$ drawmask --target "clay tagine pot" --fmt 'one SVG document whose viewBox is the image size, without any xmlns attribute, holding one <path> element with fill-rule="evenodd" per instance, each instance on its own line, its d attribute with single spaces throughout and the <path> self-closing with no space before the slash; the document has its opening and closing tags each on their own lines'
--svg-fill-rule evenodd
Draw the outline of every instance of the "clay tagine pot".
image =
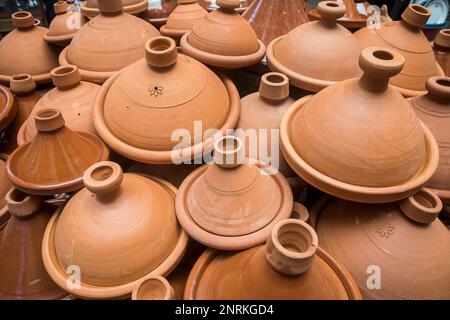
<svg viewBox="0 0 450 320">
<path fill-rule="evenodd" d="M 239 95 L 231 80 L 224 76 L 218 76 L 205 66 L 192 58 L 177 53 L 175 40 L 165 37 L 155 37 L 145 44 L 145 58 L 123 70 L 109 79 L 101 88 L 94 105 L 94 123 L 96 130 L 101 137 L 111 148 L 128 158 L 141 162 L 155 164 L 172 164 L 177 159 L 194 159 L 202 155 L 203 150 L 212 145 L 217 135 L 211 132 L 214 128 L 224 134 L 227 129 L 234 128 L 238 120 L 240 107 Z M 172 140 L 172 134 L 177 130 L 183 130 L 181 150 L 178 139 Z M 195 126 L 201 120 L 201 128 Z"/>
<path fill-rule="evenodd" d="M 357 63 L 361 48 L 356 38 L 345 28 L 337 24 L 336 20 L 344 15 L 346 9 L 340 4 L 333 1 L 324 1 L 319 3 L 317 8 L 322 17 L 320 21 L 306 23 L 298 27 L 287 34 L 272 41 L 267 48 L 267 60 L 270 69 L 286 74 L 289 78 L 292 85 L 305 90 L 316 92 L 339 81 L 357 77 L 362 73 Z"/>
<path fill-rule="evenodd" d="M 194 25 L 191 31 L 181 38 L 181 48 L 184 53 L 206 64 L 217 67 L 232 69 L 236 69 L 253 65 L 259 62 L 263 57 L 265 53 L 265 47 L 261 40 L 258 39 L 254 31 L 247 21 L 234 11 L 241 3 L 237 0 L 217 0 L 219 9 L 208 14 Z"/>
<path fill-rule="evenodd" d="M 7 176 L 6 170 L 5 163 L 4 161 L 0 159 L 0 227 L 8 220 L 9 216 L 7 209 L 5 197 L 8 192 L 12 187 L 12 185 L 10 181 Z"/>
<path fill-rule="evenodd" d="M 143 58 L 143 53 L 142 48 L 146 41 L 154 37 L 160 35 L 156 28 L 139 18 L 133 16 L 122 11 L 122 5 L 121 0 L 98 0 L 100 10 L 101 14 L 96 17 L 83 26 L 75 35 L 70 45 L 62 51 L 59 60 L 61 65 L 65 65 L 69 64 L 76 65 L 79 69 L 83 80 L 98 83 L 102 83 L 117 71 Z"/>
<path fill-rule="evenodd" d="M 188 279 L 185 292 L 185 300 L 247 300 L 251 299 L 264 300 L 268 299 L 299 300 L 360 300 L 361 296 L 355 282 L 346 270 L 318 246 L 318 237 L 314 230 L 304 222 L 296 219 L 286 219 L 278 222 L 268 236 L 267 243 L 238 253 L 222 253 L 209 249 L 199 258 Z"/>
<path fill-rule="evenodd" d="M 14 98 L 10 90 L 6 87 L 0 85 L 0 131 L 4 130 L 13 120 L 17 112 L 17 106 L 14 102 Z"/>
<path fill-rule="evenodd" d="M 433 76 L 444 75 L 443 71 L 435 59 L 431 45 L 420 29 L 425 25 L 432 12 L 427 8 L 418 4 L 411 4 L 405 10 L 402 15 L 402 21 L 389 21 L 382 23 L 379 28 L 364 28 L 358 31 L 354 34 L 363 48 L 374 46 L 380 46 L 392 48 L 405 57 L 405 65 L 401 73 L 391 79 L 389 83 L 397 88 L 404 96 L 408 97 L 422 95 L 426 93 L 425 84 L 427 79 Z"/>
<path fill-rule="evenodd" d="M 53 195 L 77 190 L 83 187 L 82 177 L 85 170 L 94 163 L 108 159 L 109 155 L 108 149 L 98 137 L 86 132 L 75 132 L 65 126 L 65 122 L 60 110 L 54 109 L 43 109 L 36 113 L 35 117 L 36 135 L 31 141 L 21 146 L 13 152 L 7 161 L 8 176 L 16 187 L 29 194 L 44 195 Z"/>
<path fill-rule="evenodd" d="M 46 35 L 44 36 L 44 40 L 49 43 L 64 46 L 68 45 L 71 41 L 75 34 L 88 20 L 78 12 L 73 10 L 68 2 L 64 1 L 59 1 L 54 4 L 54 10 L 56 15 L 50 24 L 49 29 Z"/>
<path fill-rule="evenodd" d="M 36 21 L 30 12 L 20 11 L 12 14 L 12 19 L 15 29 L 3 38 L 0 42 L 0 83 L 9 84 L 11 76 L 24 73 L 30 74 L 36 83 L 45 83 L 50 82 L 50 71 L 54 68 L 58 66 L 58 50 L 45 42 L 43 38 L 48 31 L 48 29 L 35 25 Z M 32 59 L 30 57 L 31 53 Z"/>
<path fill-rule="evenodd" d="M 442 204 L 436 194 L 424 188 L 416 194 L 398 203 L 380 204 L 373 205 L 356 203 L 329 197 L 324 198 L 314 205 L 311 214 L 311 224 L 315 227 L 320 240 L 320 245 L 343 265 L 352 275 L 362 293 L 364 299 L 394 299 L 398 300 L 411 299 L 450 299 L 450 233 L 436 216 L 442 208 Z"/>
<path fill-rule="evenodd" d="M 363 77 L 340 82 L 325 89 L 313 96 L 304 97 L 292 105 L 284 115 L 281 125 L 281 149 L 290 166 L 304 180 L 325 192 L 341 198 L 359 202 L 377 203 L 394 201 L 405 198 L 419 190 L 433 176 L 439 161 L 439 151 L 435 140 L 431 132 L 417 117 L 406 99 L 389 85 L 389 79 L 401 71 L 405 60 L 398 52 L 381 47 L 371 47 L 363 50 L 360 57 L 360 67 L 364 72 Z"/>
<path fill-rule="evenodd" d="M 175 40 L 179 41 L 182 36 L 190 31 L 196 23 L 204 17 L 208 12 L 198 4 L 196 0 L 178 0 L 178 5 L 174 11 L 170 14 L 165 25 L 161 27 L 160 31 L 162 35 L 171 37 Z"/>
<path fill-rule="evenodd" d="M 16 189 L 11 189 L 6 196 L 8 211 L 11 217 L 8 222 L 0 232 L 0 300 L 31 300 L 40 299 L 45 300 L 56 299 L 60 299 L 68 295 L 61 289 L 51 280 L 44 267 L 41 254 L 42 240 L 48 222 L 56 209 L 48 204 L 44 204 L 41 198 L 25 194 Z"/>
<path fill-rule="evenodd" d="M 217 2 L 221 1 L 213 0 L 198 0 L 199 4 L 204 8 L 210 12 L 219 9 L 220 4 Z M 243 13 L 250 5 L 254 0 L 237 0 L 240 2 L 239 6 L 234 10 L 239 13 Z"/>
<path fill-rule="evenodd" d="M 152 276 L 142 281 L 138 286 L 133 289 L 132 296 L 132 300 L 175 300 L 175 294 L 174 290 L 168 281 L 164 278 L 160 276 Z"/>
<path fill-rule="evenodd" d="M 177 6 L 177 0 L 149 0 L 149 6 L 147 10 L 138 15 L 143 19 L 149 22 L 153 25 L 158 28 L 162 26 L 166 23 L 167 19 L 170 14 Z"/>
<path fill-rule="evenodd" d="M 354 0 L 344 0 L 343 3 L 345 7 L 346 11 L 344 16 L 340 17 L 337 21 L 339 24 L 350 30 L 356 30 L 367 26 L 367 22 L 368 16 L 364 14 L 360 13 Z M 316 8 L 312 10 L 308 11 L 308 15 L 311 20 L 320 20 L 321 15 Z"/>
<path fill-rule="evenodd" d="M 148 9 L 148 0 L 120 0 L 123 7 L 123 11 L 129 14 L 135 15 Z M 83 15 L 92 18 L 98 15 L 102 11 L 101 7 L 102 5 L 99 0 L 87 0 L 81 4 L 80 8 Z M 113 0 L 106 0 L 111 2 L 115 0 Z"/>
<path fill-rule="evenodd" d="M 439 33 L 433 43 L 433 48 L 436 60 L 442 68 L 447 76 L 450 76 L 450 29 L 442 29 Z"/>
<path fill-rule="evenodd" d="M 440 157 L 438 169 L 433 176 L 427 183 L 427 187 L 432 188 L 446 205 L 450 205 L 450 179 L 449 175 L 450 169 L 450 154 L 449 145 L 450 129 L 449 125 L 450 117 L 450 77 L 433 77 L 427 80 L 426 88 L 428 92 L 426 95 L 409 99 L 412 107 L 413 107 L 418 117 L 422 120 L 424 124 L 428 126 L 436 139 L 439 147 L 439 153 Z"/>
<path fill-rule="evenodd" d="M 154 176 L 169 182 L 178 188 L 187 176 L 200 166 L 200 164 L 177 164 L 156 165 L 146 164 L 134 162 L 127 171 L 133 173 L 138 173 L 138 174 Z"/>
<path fill-rule="evenodd" d="M 53 83 L 56 87 L 45 94 L 38 102 L 26 122 L 22 125 L 17 138 L 18 145 L 21 145 L 32 140 L 37 132 L 34 119 L 36 114 L 42 110 L 51 108 L 60 110 L 67 126 L 74 131 L 88 132 L 92 134 L 96 134 L 92 121 L 92 110 L 95 97 L 100 88 L 100 86 L 93 83 L 81 81 L 81 74 L 76 66 L 67 65 L 53 69 L 51 73 Z"/>
<path fill-rule="evenodd" d="M 49 223 L 43 240 L 43 257 L 45 266 L 52 279 L 61 287 L 80 298 L 95 299 L 123 298 L 130 297 L 134 288 L 150 276 L 164 276 L 171 272 L 182 258 L 189 239 L 177 222 L 175 212 L 175 200 L 176 188 L 164 181 L 156 178 L 151 179 L 133 174 L 123 174 L 119 165 L 112 162 L 100 162 L 90 167 L 84 174 L 85 187 L 69 200 L 61 214 L 55 214 Z M 67 288 L 67 281 L 71 277 L 65 270 L 72 265 L 79 266 L 82 273 L 81 278 L 76 281 L 77 288 Z"/>
</svg>

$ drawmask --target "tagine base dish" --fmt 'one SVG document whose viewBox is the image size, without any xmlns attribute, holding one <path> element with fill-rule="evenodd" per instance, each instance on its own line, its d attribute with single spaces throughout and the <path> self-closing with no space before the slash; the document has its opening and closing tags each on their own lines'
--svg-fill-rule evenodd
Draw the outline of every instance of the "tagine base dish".
<svg viewBox="0 0 450 320">
<path fill-rule="evenodd" d="M 128 5 L 123 7 L 123 11 L 130 14 L 135 15 L 146 10 L 148 7 L 148 0 L 144 0 L 140 2 L 132 5 Z M 83 2 L 80 7 L 81 13 L 83 15 L 92 18 L 98 15 L 99 13 L 99 9 L 97 8 L 92 8 L 87 6 L 87 2 Z"/>
<path fill-rule="evenodd" d="M 412 90 L 404 88 L 399 87 L 394 85 L 390 85 L 394 88 L 399 92 L 405 97 L 408 98 L 412 97 L 421 96 L 427 94 L 427 91 L 422 91 Z M 436 62 L 436 66 L 438 73 L 436 76 L 446 76 L 444 71 L 442 67 L 440 66 L 438 62 Z"/>
<path fill-rule="evenodd" d="M 46 42 L 54 44 L 65 44 L 71 41 L 73 38 L 75 34 L 73 32 L 72 34 L 68 34 L 64 35 L 54 36 L 44 35 L 44 37 L 43 37 Z"/>
</svg>

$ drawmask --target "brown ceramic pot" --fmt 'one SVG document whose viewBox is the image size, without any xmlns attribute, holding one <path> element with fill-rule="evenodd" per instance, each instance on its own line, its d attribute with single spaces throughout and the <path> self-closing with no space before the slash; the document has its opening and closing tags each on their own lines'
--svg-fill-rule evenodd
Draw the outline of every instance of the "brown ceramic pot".
<svg viewBox="0 0 450 320">
<path fill-rule="evenodd" d="M 340 262 L 353 276 L 365 299 L 450 299 L 450 233 L 436 217 L 443 206 L 437 195 L 425 189 L 399 203 L 380 204 L 374 205 L 354 203 L 329 197 L 321 199 L 311 210 L 312 224 L 316 229 L 322 247 Z"/>
<path fill-rule="evenodd" d="M 35 26 L 35 20 L 31 13 L 23 11 L 13 13 L 12 18 L 15 29 L 3 38 L 0 42 L 0 82 L 8 84 L 11 76 L 24 73 L 30 74 L 36 83 L 45 83 L 50 82 L 50 71 L 54 68 L 58 66 L 58 50 L 46 43 L 43 38 L 48 29 L 39 26 Z M 33 59 L 29 58 L 32 53 Z"/>
<path fill-rule="evenodd" d="M 90 299 L 101 299 L 130 297 L 133 289 L 141 282 L 150 276 L 167 275 L 174 269 L 184 254 L 188 241 L 187 235 L 178 225 L 175 213 L 175 200 L 176 188 L 164 181 L 155 178 L 151 179 L 133 174 L 123 174 L 119 165 L 112 162 L 101 162 L 92 166 L 85 172 L 83 180 L 86 187 L 76 194 L 67 204 L 61 214 L 55 214 L 49 223 L 43 240 L 43 257 L 45 266 L 49 274 L 58 285 L 78 297 Z M 67 281 L 71 276 L 65 271 L 73 265 L 79 266 L 82 278 L 78 282 L 78 288 L 67 287 Z"/>
<path fill-rule="evenodd" d="M 360 57 L 360 66 L 364 73 L 361 78 L 340 82 L 323 90 L 314 96 L 302 98 L 292 105 L 284 115 L 281 125 L 281 149 L 291 168 L 307 182 L 327 193 L 353 201 L 375 203 L 395 201 L 406 197 L 416 192 L 431 178 L 437 167 L 439 160 L 438 146 L 431 132 L 417 117 L 406 99 L 388 84 L 390 78 L 398 74 L 404 65 L 404 58 L 395 51 L 380 47 L 371 47 L 363 50 Z"/>
<path fill-rule="evenodd" d="M 33 196 L 29 196 L 16 189 L 12 189 L 6 196 L 6 200 L 8 204 L 8 212 L 11 216 L 8 222 L 0 232 L 0 300 L 31 300 L 40 299 L 44 300 L 55 299 L 60 299 L 68 295 L 61 289 L 51 280 L 44 267 L 41 253 L 42 241 L 45 229 L 53 213 L 56 209 L 49 205 L 43 203 L 43 199 Z"/>
<path fill-rule="evenodd" d="M 345 15 L 341 17 L 337 20 L 338 23 L 348 29 L 351 30 L 359 29 L 367 26 L 367 22 L 368 16 L 364 14 L 360 13 L 354 0 L 344 0 L 343 3 L 346 9 Z M 313 9 L 308 12 L 308 15 L 311 20 L 320 20 L 321 16 L 317 9 Z"/>
<path fill-rule="evenodd" d="M 164 278 L 160 276 L 152 276 L 147 278 L 141 282 L 133 289 L 132 296 L 132 300 L 175 300 L 175 293 L 173 288 L 168 281 Z"/>
<path fill-rule="evenodd" d="M 53 83 L 56 87 L 45 94 L 36 104 L 28 119 L 22 126 L 18 134 L 17 141 L 18 145 L 21 145 L 32 140 L 37 132 L 34 119 L 36 114 L 42 110 L 51 108 L 60 110 L 68 128 L 77 131 L 88 132 L 92 134 L 96 134 L 92 121 L 92 110 L 95 97 L 101 86 L 92 83 L 81 81 L 81 76 L 76 66 L 67 65 L 53 69 L 51 73 Z"/>
<path fill-rule="evenodd" d="M 14 98 L 10 90 L 6 87 L 0 85 L 0 131 L 4 130 L 13 120 L 17 112 L 17 106 L 14 102 Z"/>
<path fill-rule="evenodd" d="M 206 64 L 217 67 L 235 69 L 253 65 L 259 62 L 263 57 L 265 53 L 265 46 L 257 37 L 251 26 L 239 14 L 234 11 L 240 4 L 239 0 L 216 0 L 221 8 L 208 14 L 194 25 L 191 31 L 183 36 L 181 40 L 181 47 L 184 53 Z"/>
<path fill-rule="evenodd" d="M 129 14 L 136 15 L 148 9 L 148 0 L 120 0 L 123 6 L 123 11 Z M 101 11 L 101 7 L 102 5 L 99 0 L 87 0 L 80 5 L 81 13 L 85 16 L 92 18 L 98 15 Z M 106 0 L 109 1 L 115 1 L 113 0 Z"/>
<path fill-rule="evenodd" d="M 185 292 L 185 299 L 194 300 L 245 300 L 252 299 L 263 300 L 268 299 L 311 300 L 334 300 L 361 299 L 360 293 L 354 281 L 348 272 L 318 246 L 318 238 L 314 230 L 302 220 L 288 219 L 277 222 L 268 238 L 267 243 L 238 253 L 221 253 L 208 249 L 198 260 L 188 279 Z"/>
<path fill-rule="evenodd" d="M 432 48 L 429 42 L 420 29 L 425 25 L 431 13 L 429 9 L 417 4 L 412 4 L 402 13 L 402 21 L 383 22 L 379 28 L 364 28 L 358 31 L 354 34 L 363 48 L 374 46 L 381 46 L 391 48 L 397 51 L 405 57 L 405 65 L 401 73 L 391 79 L 389 83 L 397 88 L 406 97 L 421 95 L 426 93 L 425 85 L 426 81 L 429 77 L 440 75 L 444 75 L 442 69 L 435 60 Z"/>
<path fill-rule="evenodd" d="M 144 54 L 142 48 L 147 40 L 159 35 L 159 33 L 153 26 L 139 18 L 133 16 L 122 11 L 122 7 L 121 0 L 99 0 L 101 14 L 97 16 L 82 27 L 75 35 L 70 45 L 62 51 L 59 60 L 61 65 L 65 65 L 69 64 L 76 65 L 79 69 L 83 80 L 93 82 L 102 83 L 117 71 L 143 58 Z"/>
<path fill-rule="evenodd" d="M 165 37 L 155 37 L 145 45 L 146 58 L 126 68 L 109 79 L 101 88 L 94 105 L 94 124 L 98 133 L 111 148 L 125 156 L 136 161 L 154 164 L 171 164 L 181 156 L 185 159 L 199 158 L 204 150 L 212 144 L 217 137 L 213 130 L 219 130 L 223 135 L 227 129 L 234 128 L 239 117 L 240 105 L 238 93 L 232 82 L 224 76 L 219 77 L 204 65 L 187 56 L 177 53 L 175 40 Z M 177 128 L 190 136 L 183 136 L 183 146 L 178 139 L 172 140 L 172 135 Z M 200 130 L 195 129 L 196 121 L 202 123 Z"/>
<path fill-rule="evenodd" d="M 198 0 L 199 3 L 202 7 L 211 12 L 212 11 L 219 9 L 219 4 L 217 0 Z M 239 6 L 234 10 L 239 13 L 243 13 L 251 4 L 254 0 L 237 0 L 240 2 Z"/>
<path fill-rule="evenodd" d="M 30 194 L 45 195 L 53 195 L 77 190 L 81 188 L 83 183 L 82 179 L 83 173 L 88 167 L 97 162 L 108 159 L 109 155 L 108 149 L 98 137 L 87 132 L 74 132 L 66 126 L 60 110 L 54 109 L 45 109 L 38 111 L 34 118 L 37 131 L 36 136 L 29 142 L 21 146 L 13 152 L 7 161 L 8 176 L 16 187 Z"/>
<path fill-rule="evenodd" d="M 138 15 L 143 19 L 149 22 L 156 27 L 160 27 L 166 23 L 167 19 L 170 14 L 177 6 L 177 0 L 149 0 L 148 2 L 149 6 L 147 10 Z"/>
<path fill-rule="evenodd" d="M 442 68 L 447 76 L 450 76 L 450 29 L 444 29 L 440 31 L 432 45 L 434 50 L 435 58 Z"/>
<path fill-rule="evenodd" d="M 7 209 L 5 197 L 8 192 L 12 187 L 12 185 L 10 181 L 7 176 L 6 170 L 5 163 L 4 161 L 0 159 L 0 228 L 6 221 L 9 217 L 9 212 L 8 214 Z"/>
</svg>

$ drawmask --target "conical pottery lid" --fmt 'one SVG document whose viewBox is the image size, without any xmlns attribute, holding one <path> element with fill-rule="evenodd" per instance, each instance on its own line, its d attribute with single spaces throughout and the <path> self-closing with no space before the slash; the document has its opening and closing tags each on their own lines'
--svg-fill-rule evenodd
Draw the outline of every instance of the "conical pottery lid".
<svg viewBox="0 0 450 320">
<path fill-rule="evenodd" d="M 32 75 L 34 80 L 38 83 L 50 82 L 50 71 L 54 68 L 58 66 L 58 50 L 46 43 L 43 38 L 48 29 L 39 26 L 35 26 L 35 20 L 31 13 L 23 11 L 12 14 L 12 19 L 15 29 L 3 38 L 0 42 L 0 82 L 5 83 L 9 83 L 10 77 L 17 74 L 26 73 Z M 33 58 L 30 59 L 31 52 Z"/>
<path fill-rule="evenodd" d="M 157 27 L 161 27 L 166 23 L 167 19 L 170 14 L 177 6 L 177 0 L 148 0 L 148 4 L 149 6 L 147 10 L 141 13 L 140 13 L 139 17 L 149 22 L 153 25 Z"/>
<path fill-rule="evenodd" d="M 39 110 L 35 116 L 35 124 L 38 131 L 36 135 L 30 142 L 23 145 L 14 151 L 8 159 L 7 164 L 8 176 L 16 187 L 30 194 L 52 195 L 81 189 L 83 172 L 94 163 L 105 160 L 109 157 L 108 149 L 98 137 L 88 133 L 77 133 L 66 127 L 60 110 L 54 109 Z"/>
<path fill-rule="evenodd" d="M 338 300 L 361 299 L 359 291 L 351 276 L 318 246 L 318 239 L 314 230 L 302 220 L 288 219 L 279 222 L 275 225 L 265 245 L 258 246 L 238 253 L 221 253 L 208 250 L 198 260 L 189 277 L 185 292 L 185 299 L 225 300 L 272 299 L 301 300 Z"/>
<path fill-rule="evenodd" d="M 12 189 L 6 196 L 6 200 L 8 203 L 8 211 L 11 217 L 5 227 L 0 232 L 0 300 L 33 299 L 40 299 L 44 300 L 55 299 L 60 299 L 68 295 L 62 290 L 51 280 L 46 271 L 43 264 L 41 252 L 43 235 L 46 228 L 47 224 L 56 208 L 44 203 L 42 198 L 27 195 L 16 189 Z"/>
<path fill-rule="evenodd" d="M 441 50 L 446 51 L 450 51 L 450 29 L 442 29 L 438 34 L 435 39 L 433 43 L 433 46 L 438 49 Z"/>
<path fill-rule="evenodd" d="M 256 163 L 244 158 L 243 142 L 235 136 L 227 136 L 216 141 L 214 152 L 214 162 L 197 169 L 184 180 L 177 195 L 176 207 L 178 220 L 182 226 L 191 237 L 197 241 L 212 248 L 227 250 L 239 250 L 260 244 L 265 241 L 275 223 L 290 216 L 292 209 L 292 193 L 287 182 L 280 173 L 269 174 L 261 163 Z"/>
<path fill-rule="evenodd" d="M 142 48 L 147 40 L 159 35 L 159 33 L 156 28 L 141 19 L 123 12 L 122 7 L 121 0 L 99 0 L 101 14 L 96 17 L 83 26 L 75 35 L 70 45 L 64 49 L 60 56 L 60 64 L 63 65 L 69 64 L 76 65 L 80 70 L 83 80 L 102 83 L 104 81 L 115 72 L 143 58 L 144 54 Z"/>
<path fill-rule="evenodd" d="M 2 221 L 1 216 L 5 215 L 5 210 L 6 202 L 5 197 L 7 193 L 12 187 L 12 185 L 10 181 L 7 176 L 6 170 L 5 163 L 4 161 L 0 159 L 0 226 Z"/>
<path fill-rule="evenodd" d="M 450 128 L 449 124 L 450 118 L 450 77 L 433 77 L 427 80 L 426 88 L 428 93 L 423 96 L 412 98 L 410 102 L 417 115 L 430 129 L 437 141 L 439 148 L 439 154 L 440 156 L 439 165 L 436 172 L 426 185 L 435 190 L 446 204 L 450 204 Z"/>
<path fill-rule="evenodd" d="M 413 96 L 422 95 L 426 93 L 425 83 L 428 78 L 433 76 L 444 75 L 442 70 L 437 63 L 430 43 L 422 32 L 420 28 L 424 27 L 431 14 L 429 9 L 418 4 L 412 4 L 402 13 L 402 21 L 386 22 L 382 24 L 379 28 L 363 28 L 354 34 L 363 48 L 374 46 L 381 46 L 391 48 L 400 53 L 405 59 L 405 65 L 401 73 L 391 79 L 390 84 L 394 86 L 405 96 Z"/>
<path fill-rule="evenodd" d="M 86 187 L 80 191 L 68 202 L 63 211 L 50 222 L 43 249 L 44 262 L 51 277 L 62 287 L 66 287 L 66 280 L 69 276 L 64 270 L 73 265 L 78 266 L 81 272 L 80 289 L 66 288 L 72 293 L 83 298 L 108 298 L 130 296 L 134 287 L 150 275 L 165 275 L 175 267 L 182 257 L 186 248 L 188 238 L 177 223 L 174 204 L 176 189 L 166 182 L 133 174 L 123 174 L 120 166 L 112 162 L 101 162 L 92 166 L 85 172 L 83 180 Z"/>
<path fill-rule="evenodd" d="M 148 9 L 148 0 L 120 0 L 121 4 L 122 2 L 124 12 L 131 14 L 137 14 L 144 11 Z M 99 0 L 87 0 L 81 4 L 80 8 L 83 15 L 90 17 L 94 17 L 98 15 L 101 11 L 101 4 L 99 4 Z M 112 0 L 107 0 L 110 1 Z"/>
<path fill-rule="evenodd" d="M 36 114 L 42 110 L 51 108 L 60 110 L 67 126 L 74 131 L 88 132 L 94 134 L 96 134 L 92 120 L 92 110 L 95 97 L 101 86 L 88 82 L 81 81 L 81 76 L 76 66 L 67 65 L 53 69 L 51 73 L 53 83 L 56 87 L 48 92 L 38 101 L 28 119 L 23 125 L 18 136 L 18 141 L 19 145 L 32 140 L 37 131 L 34 119 Z"/>
<path fill-rule="evenodd" d="M 17 112 L 17 107 L 14 102 L 14 98 L 12 94 L 9 89 L 5 87 L 0 85 L 0 131 L 4 130 L 13 120 Z"/>
<path fill-rule="evenodd" d="M 165 25 L 161 27 L 160 31 L 163 35 L 171 37 L 177 40 L 183 35 L 191 30 L 194 25 L 207 14 L 207 11 L 198 4 L 196 0 L 178 0 L 178 5 L 175 9 L 169 16 Z"/>
<path fill-rule="evenodd" d="M 344 16 L 340 17 L 337 21 L 339 24 L 351 30 L 363 28 L 363 27 L 367 26 L 367 22 L 368 16 L 364 14 L 360 13 L 354 0 L 344 0 L 346 1 L 341 1 L 345 7 L 346 11 Z M 311 20 L 320 20 L 321 16 L 317 9 L 313 9 L 308 12 L 308 15 Z"/>
<path fill-rule="evenodd" d="M 406 99 L 401 96 L 396 90 L 388 85 L 389 78 L 398 74 L 403 67 L 404 57 L 392 50 L 379 47 L 371 47 L 363 50 L 360 57 L 360 66 L 364 73 L 361 78 L 340 82 L 323 90 L 314 96 L 303 98 L 293 104 L 283 118 L 281 126 L 281 139 L 282 151 L 292 168 L 305 180 L 323 191 L 345 199 L 364 202 L 388 202 L 404 198 L 418 190 L 433 174 L 437 167 L 439 157 L 436 142 L 428 128 L 420 122 Z"/>
<path fill-rule="evenodd" d="M 340 4 L 333 1 L 323 1 L 318 4 L 318 10 L 321 14 L 322 20 L 303 24 L 287 34 L 272 41 L 268 47 L 267 52 L 268 65 L 271 70 L 286 74 L 290 79 L 292 85 L 307 90 L 316 92 L 336 82 L 357 77 L 362 73 L 357 63 L 361 48 L 357 40 L 350 31 L 337 24 L 336 20 L 344 15 L 346 9 Z"/>
<path fill-rule="evenodd" d="M 314 219 L 321 246 L 341 263 L 353 276 L 365 299 L 401 299 L 450 299 L 450 233 L 436 216 L 442 209 L 442 204 L 437 196 L 425 189 L 399 203 L 373 205 L 354 203 L 333 198 L 326 198 L 319 201 L 312 210 L 311 215 Z M 412 219 L 427 218 L 429 224 L 419 223 Z"/>
<path fill-rule="evenodd" d="M 181 47 L 184 53 L 206 64 L 214 66 L 234 69 L 252 65 L 257 63 L 263 58 L 265 51 L 265 46 L 257 37 L 251 26 L 238 13 L 234 11 L 241 3 L 237 0 L 218 0 L 219 9 L 208 14 L 194 25 L 192 29 L 189 33 L 184 35 L 181 41 Z"/>
<path fill-rule="evenodd" d="M 194 151 L 202 152 L 201 145 L 212 144 L 212 129 L 224 130 L 234 128 L 238 118 L 240 105 L 237 90 L 229 79 L 224 77 L 220 78 L 204 65 L 187 56 L 177 53 L 175 41 L 166 37 L 156 37 L 146 43 L 145 50 L 146 58 L 126 68 L 112 78 L 101 88 L 94 106 L 94 123 L 97 131 L 104 141 L 116 151 L 136 161 L 155 164 L 172 163 L 175 157 L 179 157 L 179 152 L 173 148 L 180 145 L 178 139 L 173 140 L 172 135 L 177 129 L 189 132 L 182 150 L 184 156 L 190 157 Z M 204 134 L 208 140 L 201 141 Z"/>
</svg>

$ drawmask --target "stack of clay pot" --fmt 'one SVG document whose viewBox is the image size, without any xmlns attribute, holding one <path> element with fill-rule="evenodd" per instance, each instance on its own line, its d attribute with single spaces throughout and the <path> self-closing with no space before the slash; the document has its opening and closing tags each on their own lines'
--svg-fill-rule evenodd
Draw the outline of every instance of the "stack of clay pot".
<svg viewBox="0 0 450 320">
<path fill-rule="evenodd" d="M 433 43 L 433 48 L 436 60 L 440 65 L 444 71 L 445 75 L 450 76 L 450 29 L 445 29 L 440 31 Z"/>
</svg>

